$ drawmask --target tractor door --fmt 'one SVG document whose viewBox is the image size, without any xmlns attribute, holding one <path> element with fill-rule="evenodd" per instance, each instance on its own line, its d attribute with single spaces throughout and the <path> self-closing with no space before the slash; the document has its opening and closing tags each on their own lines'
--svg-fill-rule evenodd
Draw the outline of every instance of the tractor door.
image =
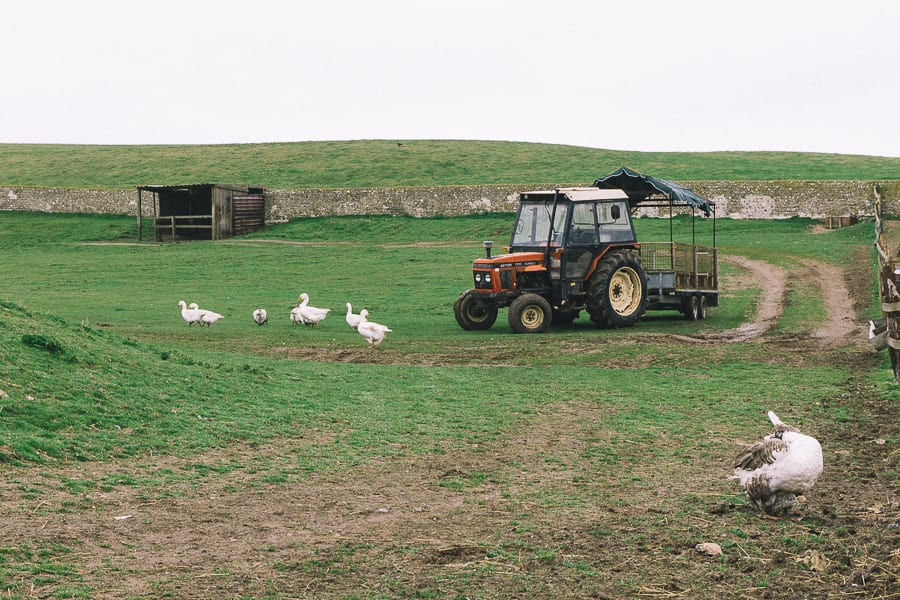
<svg viewBox="0 0 900 600">
<path fill-rule="evenodd" d="M 595 258 L 611 244 L 626 244 L 635 243 L 636 239 L 626 202 L 585 202 L 573 203 L 572 214 L 567 233 L 564 271 L 567 281 L 583 282 L 588 275 Z"/>
<path fill-rule="evenodd" d="M 564 261 L 563 270 L 566 280 L 579 282 L 583 281 L 599 248 L 599 238 L 596 217 L 595 204 L 591 202 L 573 203 L 566 244 L 566 250 L 563 255 Z"/>
</svg>

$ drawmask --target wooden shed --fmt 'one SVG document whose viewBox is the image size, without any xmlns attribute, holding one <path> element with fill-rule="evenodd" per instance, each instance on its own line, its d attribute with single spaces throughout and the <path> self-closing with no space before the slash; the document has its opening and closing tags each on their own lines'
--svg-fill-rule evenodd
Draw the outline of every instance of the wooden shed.
<svg viewBox="0 0 900 600">
<path fill-rule="evenodd" d="M 263 188 L 251 186 L 213 183 L 182 185 L 151 185 L 138 187 L 138 226 L 140 239 L 143 230 L 142 225 L 143 206 L 145 193 L 151 196 L 155 241 L 218 240 L 244 234 L 261 229 L 265 226 L 265 200 Z"/>
</svg>

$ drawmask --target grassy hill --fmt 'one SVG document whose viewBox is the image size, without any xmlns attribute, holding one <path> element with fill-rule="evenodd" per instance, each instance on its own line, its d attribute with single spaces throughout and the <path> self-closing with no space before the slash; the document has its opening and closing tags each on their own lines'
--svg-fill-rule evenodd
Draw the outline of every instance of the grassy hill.
<svg viewBox="0 0 900 600">
<path fill-rule="evenodd" d="M 677 180 L 879 180 L 900 178 L 900 158 L 830 154 L 766 152 L 657 153 L 621 151 L 560 145 L 493 141 L 387 140 L 220 145 L 164 146 L 115 146 L 0 144 L 0 186 L 128 189 L 140 185 L 179 182 L 217 182 L 250 183 L 273 189 L 386 187 L 436 185 L 564 183 L 588 183 L 622 165 L 662 177 Z"/>
</svg>

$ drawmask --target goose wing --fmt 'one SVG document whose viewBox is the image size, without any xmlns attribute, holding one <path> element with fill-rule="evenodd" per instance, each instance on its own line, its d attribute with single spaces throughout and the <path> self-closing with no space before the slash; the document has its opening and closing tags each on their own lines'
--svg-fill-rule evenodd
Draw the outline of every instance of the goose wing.
<svg viewBox="0 0 900 600">
<path fill-rule="evenodd" d="M 734 465 L 735 470 L 752 471 L 774 463 L 778 458 L 777 454 L 785 452 L 788 448 L 789 444 L 781 439 L 777 438 L 767 438 L 748 447 L 735 458 Z"/>
</svg>

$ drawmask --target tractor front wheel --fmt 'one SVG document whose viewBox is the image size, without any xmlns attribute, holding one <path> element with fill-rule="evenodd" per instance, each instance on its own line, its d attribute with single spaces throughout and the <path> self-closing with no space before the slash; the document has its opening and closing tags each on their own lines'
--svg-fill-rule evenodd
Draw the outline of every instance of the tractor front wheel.
<svg viewBox="0 0 900 600">
<path fill-rule="evenodd" d="M 552 309 L 548 301 L 538 294 L 528 293 L 518 297 L 511 303 L 508 312 L 508 318 L 510 326 L 516 333 L 542 333 L 548 329 L 552 320 Z"/>
<path fill-rule="evenodd" d="M 481 294 L 469 289 L 459 296 L 454 305 L 454 313 L 458 324 L 465 330 L 486 330 L 492 327 L 498 315 L 498 309 L 494 304 L 481 297 Z"/>
</svg>

